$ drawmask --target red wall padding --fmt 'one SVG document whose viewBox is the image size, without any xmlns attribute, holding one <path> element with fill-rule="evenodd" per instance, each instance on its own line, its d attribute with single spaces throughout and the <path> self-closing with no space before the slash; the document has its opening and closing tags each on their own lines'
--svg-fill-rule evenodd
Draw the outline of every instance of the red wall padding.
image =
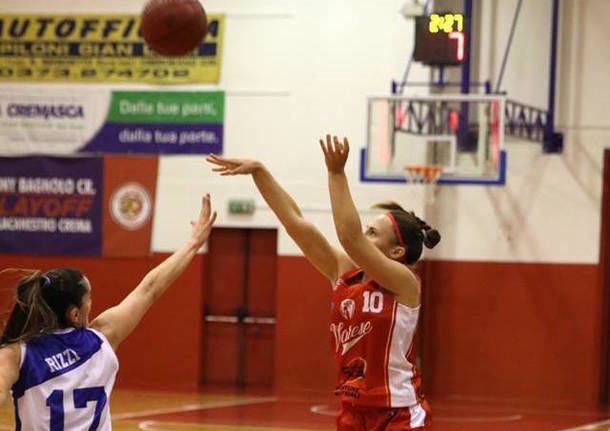
<svg viewBox="0 0 610 431">
<path fill-rule="evenodd" d="M 133 333 L 118 349 L 120 368 L 116 386 L 150 388 L 193 389 L 198 388 L 201 358 L 202 276 L 204 255 L 198 255 L 185 272 L 153 306 Z M 167 255 L 158 254 L 148 258 L 110 259 L 58 257 L 0 256 L 0 269 L 10 267 L 48 269 L 59 266 L 68 266 L 78 268 L 85 272 L 92 284 L 93 304 L 91 319 L 101 311 L 116 304 L 134 288 L 147 272 L 163 260 Z"/>
<path fill-rule="evenodd" d="M 595 405 L 598 401 L 601 339 L 601 290 L 597 281 L 598 267 L 594 265 L 429 261 L 424 289 L 426 309 L 423 322 L 423 373 L 426 392 L 436 398 L 469 397 L 512 399 L 545 403 L 564 402 L 579 405 Z M 278 389 L 331 391 L 334 383 L 334 368 L 328 340 L 328 318 L 330 286 L 302 257 L 280 257 L 278 272 L 278 328 L 276 352 L 276 380 Z"/>
<path fill-rule="evenodd" d="M 457 396 L 527 400 L 541 402 L 568 402 L 575 405 L 596 404 L 599 390 L 601 336 L 601 293 L 596 265 L 430 261 L 424 282 L 426 311 L 424 320 L 423 361 L 424 386 L 435 399 Z M 119 384 L 123 386 L 166 388 L 195 388 L 200 380 L 202 333 L 201 328 L 203 268 L 203 256 L 198 256 L 186 273 L 151 310 L 142 323 L 119 350 L 121 365 Z M 330 284 L 302 257 L 282 256 L 277 260 L 277 325 L 275 337 L 275 386 L 281 391 L 314 391 L 331 393 L 335 374 L 329 339 L 329 316 Z M 88 274 L 94 287 L 94 312 L 117 302 L 165 255 L 156 255 L 152 258 L 116 260 L 0 256 L 0 267 L 53 267 L 61 264 L 80 267 Z M 269 334 L 259 334 L 266 340 Z"/>
<path fill-rule="evenodd" d="M 312 391 L 329 393 L 334 389 L 335 377 L 334 361 L 330 348 L 330 309 L 331 285 L 305 258 L 294 256 L 283 256 L 278 259 L 277 318 L 276 341 L 276 361 L 275 376 L 276 388 L 282 391 Z"/>
<path fill-rule="evenodd" d="M 597 281 L 597 265 L 578 265 L 429 261 L 425 290 L 426 300 L 423 383 L 430 394 L 436 397 L 474 397 L 531 400 L 539 402 L 564 402 L 579 405 L 596 403 L 598 398 L 601 338 L 601 291 Z"/>
</svg>

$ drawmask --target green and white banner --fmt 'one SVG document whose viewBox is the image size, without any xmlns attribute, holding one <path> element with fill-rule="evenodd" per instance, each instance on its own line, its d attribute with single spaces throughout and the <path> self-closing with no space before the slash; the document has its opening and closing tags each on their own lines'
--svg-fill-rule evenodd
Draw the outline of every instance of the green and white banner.
<svg viewBox="0 0 610 431">
<path fill-rule="evenodd" d="M 225 92 L 179 91 L 113 91 L 93 89 L 80 92 L 66 89 L 44 89 L 40 91 L 0 90 L 0 154 L 67 154 L 77 152 L 113 153 L 191 154 L 222 153 Z"/>
</svg>

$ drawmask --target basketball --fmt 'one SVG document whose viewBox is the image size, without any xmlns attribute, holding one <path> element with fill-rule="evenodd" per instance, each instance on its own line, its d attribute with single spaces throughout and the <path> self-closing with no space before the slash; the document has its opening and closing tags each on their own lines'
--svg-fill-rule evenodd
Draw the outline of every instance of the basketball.
<svg viewBox="0 0 610 431">
<path fill-rule="evenodd" d="M 207 31 L 207 18 L 204 8 L 198 0 L 150 0 L 145 7 L 141 16 L 141 34 L 150 48 L 157 53 L 164 56 L 182 56 L 192 51 L 201 43 Z"/>
</svg>

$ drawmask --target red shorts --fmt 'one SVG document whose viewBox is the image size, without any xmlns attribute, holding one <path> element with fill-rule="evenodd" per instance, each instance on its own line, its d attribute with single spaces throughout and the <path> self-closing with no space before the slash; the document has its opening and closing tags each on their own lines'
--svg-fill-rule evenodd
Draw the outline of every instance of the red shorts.
<svg viewBox="0 0 610 431">
<path fill-rule="evenodd" d="M 342 403 L 342 408 L 341 412 L 337 418 L 337 431 L 400 431 L 407 430 L 432 431 L 430 410 L 425 400 L 422 406 L 415 409 L 407 407 L 401 408 L 387 408 L 355 406 L 348 403 Z"/>
</svg>

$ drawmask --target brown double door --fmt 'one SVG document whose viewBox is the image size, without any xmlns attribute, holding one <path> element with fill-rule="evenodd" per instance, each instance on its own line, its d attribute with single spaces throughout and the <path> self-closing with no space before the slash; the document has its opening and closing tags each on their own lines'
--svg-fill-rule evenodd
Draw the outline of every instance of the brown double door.
<svg viewBox="0 0 610 431">
<path fill-rule="evenodd" d="M 276 229 L 249 229 L 215 228 L 210 239 L 208 256 L 205 261 L 204 311 L 204 323 L 202 384 L 207 385 L 245 388 L 250 387 L 273 387 L 276 292 L 277 234 Z"/>
</svg>

